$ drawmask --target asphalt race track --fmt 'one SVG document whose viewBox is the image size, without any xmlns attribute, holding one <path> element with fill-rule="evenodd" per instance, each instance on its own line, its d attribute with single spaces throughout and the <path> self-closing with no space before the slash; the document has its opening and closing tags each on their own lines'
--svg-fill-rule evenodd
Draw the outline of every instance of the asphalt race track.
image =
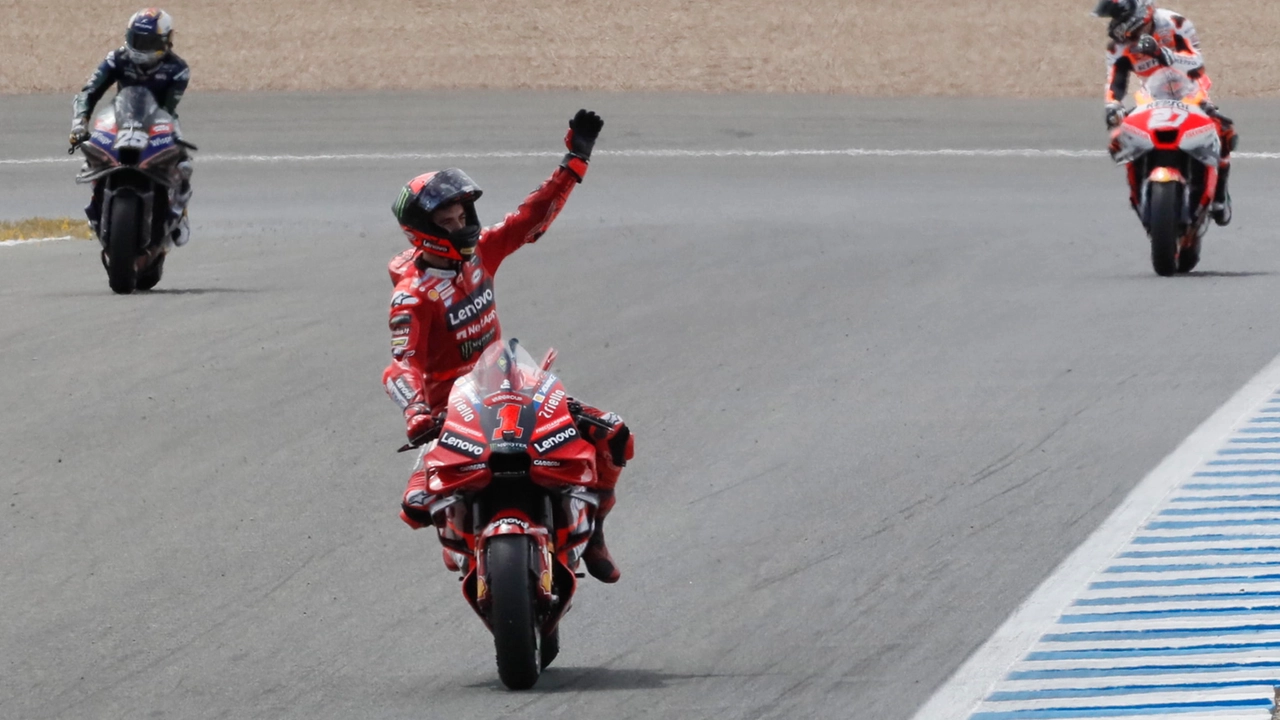
<svg viewBox="0 0 1280 720">
<path fill-rule="evenodd" d="M 1101 149 L 1104 138 L 1099 102 L 872 101 L 829 97 L 444 93 L 425 95 L 198 95 L 183 104 L 184 132 L 199 145 L 191 245 L 173 254 L 157 292 L 111 296 L 93 242 L 64 242 L 0 249 L 0 716 L 8 718 L 393 718 L 594 717 L 907 719 L 1142 476 L 1280 350 L 1280 160 L 1237 160 L 1235 225 L 1209 234 L 1200 273 L 1172 280 L 1155 277 L 1119 171 L 1104 158 L 607 155 L 607 150 L 705 150 L 1010 148 Z M 564 652 L 532 692 L 509 693 L 497 683 L 489 634 L 463 601 L 431 534 L 409 532 L 395 515 L 412 458 L 396 454 L 403 424 L 378 383 L 388 357 L 386 260 L 405 245 L 389 211 L 401 183 L 430 168 L 460 164 L 486 189 L 481 218 L 494 223 L 555 167 L 566 121 L 579 106 L 597 108 L 607 121 L 591 171 L 548 236 L 507 260 L 496 285 L 505 330 L 537 354 L 554 345 L 570 392 L 626 416 L 638 436 L 638 457 L 624 474 L 609 539 L 625 575 L 616 587 L 587 581 L 563 627 Z M 87 196 L 72 161 L 0 165 L 0 219 L 79 214 Z M 0 161 L 63 154 L 69 97 L 14 97 L 0 103 Z M 1280 152 L 1279 102 L 1222 103 L 1241 127 L 1242 151 Z M 472 158 L 245 161 L 244 154 L 475 154 Z"/>
</svg>

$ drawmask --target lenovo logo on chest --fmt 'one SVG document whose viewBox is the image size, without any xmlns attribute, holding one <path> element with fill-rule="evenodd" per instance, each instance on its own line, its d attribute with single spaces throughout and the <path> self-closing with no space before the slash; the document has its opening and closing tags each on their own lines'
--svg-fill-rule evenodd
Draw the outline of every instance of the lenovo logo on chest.
<svg viewBox="0 0 1280 720">
<path fill-rule="evenodd" d="M 494 302 L 494 295 L 491 283 L 486 282 L 472 293 L 459 301 L 447 311 L 447 325 L 450 330 L 456 330 L 482 315 Z"/>
</svg>

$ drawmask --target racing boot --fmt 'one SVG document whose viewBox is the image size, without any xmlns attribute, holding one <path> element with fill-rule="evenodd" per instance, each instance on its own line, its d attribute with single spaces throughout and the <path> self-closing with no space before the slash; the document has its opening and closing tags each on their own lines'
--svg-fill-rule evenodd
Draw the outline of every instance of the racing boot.
<svg viewBox="0 0 1280 720">
<path fill-rule="evenodd" d="M 419 460 L 419 467 L 416 467 L 410 478 L 402 500 L 402 508 L 399 516 L 405 523 L 415 530 L 434 526 L 428 506 L 437 498 L 427 491 L 427 478 L 426 469 Z"/>
<path fill-rule="evenodd" d="M 597 579 L 605 583 L 616 583 L 620 578 L 620 571 L 613 559 L 605 543 L 603 527 L 604 520 L 614 505 L 614 491 L 600 491 L 601 504 L 597 515 L 594 533 L 588 543 L 582 558 L 590 574 Z"/>
<path fill-rule="evenodd" d="M 193 168 L 189 159 L 183 159 L 177 166 L 181 180 L 178 187 L 171 195 L 170 211 L 172 231 L 171 238 L 175 246 L 181 247 L 189 242 L 190 236 L 189 220 L 187 210 L 188 205 L 193 193 L 190 180 Z"/>
<path fill-rule="evenodd" d="M 615 505 L 615 489 L 622 470 L 634 454 L 634 439 L 623 419 L 613 413 L 607 413 L 571 398 L 568 403 L 569 411 L 575 418 L 577 427 L 584 438 L 592 442 L 596 450 L 596 483 L 593 489 L 599 496 L 600 504 L 597 512 L 595 530 L 587 545 L 582 558 L 592 576 L 605 583 L 616 583 L 620 578 L 620 573 L 605 543 L 603 522 Z"/>
<path fill-rule="evenodd" d="M 1230 224 L 1232 217 L 1232 207 L 1228 187 L 1228 179 L 1230 172 L 1230 160 L 1225 158 L 1220 163 L 1217 185 L 1214 202 L 1211 207 L 1211 215 L 1217 226 L 1226 226 Z"/>
<path fill-rule="evenodd" d="M 85 206 L 84 211 L 91 229 L 97 238 L 101 239 L 102 192 L 96 180 L 93 184 L 93 191 L 90 204 Z"/>
</svg>

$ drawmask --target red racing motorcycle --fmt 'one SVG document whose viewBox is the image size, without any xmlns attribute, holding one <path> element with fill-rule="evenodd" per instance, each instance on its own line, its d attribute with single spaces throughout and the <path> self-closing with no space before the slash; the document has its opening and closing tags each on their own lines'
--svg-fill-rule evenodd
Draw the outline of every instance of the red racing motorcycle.
<svg viewBox="0 0 1280 720">
<path fill-rule="evenodd" d="M 1202 240 L 1208 228 L 1209 211 L 1216 191 L 1221 148 L 1216 123 L 1195 99 L 1201 88 L 1181 71 L 1165 67 L 1146 79 L 1142 90 L 1135 94 L 1137 105 L 1113 131 L 1110 152 L 1116 163 L 1127 165 L 1131 194 L 1131 202 L 1150 238 L 1152 266 L 1158 275 L 1167 276 L 1191 271 L 1200 260 Z"/>
<path fill-rule="evenodd" d="M 493 634 L 499 678 L 510 689 L 529 689 L 559 652 L 559 623 L 570 608 L 579 576 L 579 561 L 593 532 L 599 499 L 594 491 L 595 451 L 578 425 L 599 422 L 587 416 L 570 414 L 568 396 L 559 378 L 550 372 L 554 349 L 540 365 L 514 340 L 492 343 L 469 374 L 455 381 L 439 436 L 425 447 L 424 460 L 428 469 L 429 491 L 440 498 L 429 506 L 440 541 L 460 569 L 464 597 Z"/>
</svg>

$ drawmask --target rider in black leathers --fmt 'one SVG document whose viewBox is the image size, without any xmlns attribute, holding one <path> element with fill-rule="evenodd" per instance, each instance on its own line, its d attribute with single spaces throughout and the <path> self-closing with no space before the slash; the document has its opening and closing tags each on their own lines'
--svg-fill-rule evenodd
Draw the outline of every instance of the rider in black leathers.
<svg viewBox="0 0 1280 720">
<path fill-rule="evenodd" d="M 174 132 L 180 137 L 176 109 L 189 83 L 189 68 L 186 62 L 172 51 L 172 18 L 162 10 L 149 9 L 137 12 L 131 17 L 126 33 L 126 44 L 110 52 L 73 101 L 74 116 L 70 139 L 73 146 L 87 141 L 90 136 L 89 121 L 95 107 L 113 83 L 120 88 L 142 86 L 148 89 L 161 107 L 174 117 Z M 190 159 L 184 156 L 177 166 L 183 179 L 169 210 L 176 217 L 182 216 L 182 222 L 174 237 L 175 244 L 184 245 L 190 236 L 184 212 L 191 195 L 190 179 L 192 171 Z M 93 200 L 84 210 L 96 234 L 100 228 L 102 192 L 95 182 Z"/>
</svg>

